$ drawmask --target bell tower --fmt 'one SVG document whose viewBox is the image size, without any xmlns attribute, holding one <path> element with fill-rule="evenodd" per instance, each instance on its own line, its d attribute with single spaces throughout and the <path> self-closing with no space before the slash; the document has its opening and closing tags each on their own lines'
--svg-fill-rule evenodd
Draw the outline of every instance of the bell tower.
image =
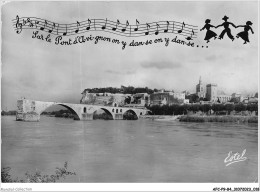
<svg viewBox="0 0 260 192">
<path fill-rule="evenodd" d="M 199 84 L 196 85 L 196 94 L 200 97 L 205 98 L 205 93 L 201 78 L 201 75 L 199 79 Z"/>
</svg>

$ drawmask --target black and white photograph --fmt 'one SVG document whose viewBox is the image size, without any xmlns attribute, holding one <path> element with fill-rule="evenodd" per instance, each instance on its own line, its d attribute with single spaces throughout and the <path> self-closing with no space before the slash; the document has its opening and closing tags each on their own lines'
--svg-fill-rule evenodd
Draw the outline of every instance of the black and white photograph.
<svg viewBox="0 0 260 192">
<path fill-rule="evenodd" d="M 55 184 L 65 191 L 148 190 L 185 191 L 259 191 L 258 166 L 258 107 L 259 53 L 259 1 L 8 1 L 1 3 L 1 191 L 31 191 L 56 190 L 43 183 Z"/>
</svg>

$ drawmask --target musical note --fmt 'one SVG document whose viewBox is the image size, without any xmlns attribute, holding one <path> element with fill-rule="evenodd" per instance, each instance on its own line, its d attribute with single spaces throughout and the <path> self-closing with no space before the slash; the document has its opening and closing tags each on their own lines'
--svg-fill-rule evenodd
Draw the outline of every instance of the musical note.
<svg viewBox="0 0 260 192">
<path fill-rule="evenodd" d="M 44 27 L 40 27 L 40 30 L 44 30 L 45 26 L 47 25 L 47 21 L 45 19 Z"/>
<path fill-rule="evenodd" d="M 182 28 L 181 30 L 178 30 L 178 33 L 182 33 L 183 27 L 185 27 L 185 23 L 183 21 Z"/>
<path fill-rule="evenodd" d="M 53 23 L 52 29 L 49 30 L 49 33 L 53 33 L 52 32 L 55 27 L 55 23 Z"/>
<path fill-rule="evenodd" d="M 75 33 L 78 33 L 79 32 L 79 28 L 80 24 L 77 20 L 77 30 L 76 28 Z"/>
<path fill-rule="evenodd" d="M 63 36 L 66 36 L 67 34 L 67 23 L 66 26 L 66 32 L 63 33 Z"/>
<path fill-rule="evenodd" d="M 16 23 L 16 29 L 17 29 L 16 31 L 19 35 L 21 33 L 22 29 L 22 23 L 19 22 L 19 17 L 17 14 L 16 18 L 17 22 Z"/>
<path fill-rule="evenodd" d="M 167 29 L 164 30 L 164 33 L 167 33 L 168 31 L 169 21 L 167 21 Z"/>
<path fill-rule="evenodd" d="M 120 21 L 118 19 L 117 22 L 116 27 L 112 28 L 113 31 L 116 31 L 117 27 L 120 23 Z"/>
<path fill-rule="evenodd" d="M 90 25 L 85 29 L 87 30 L 91 29 L 90 28 L 91 21 L 92 20 L 88 19 L 88 24 Z"/>
<path fill-rule="evenodd" d="M 190 36 L 185 39 L 189 40 L 192 40 L 192 36 L 194 35 L 194 32 L 192 28 L 191 36 Z"/>
<path fill-rule="evenodd" d="M 129 24 L 128 20 L 127 19 L 125 28 L 122 29 L 122 32 L 125 32 L 127 27 Z"/>
<path fill-rule="evenodd" d="M 156 23 L 157 27 L 157 29 L 155 33 L 155 35 L 158 35 L 159 33 L 158 27 L 160 27 L 158 23 Z"/>
<path fill-rule="evenodd" d="M 106 18 L 106 22 L 104 26 L 102 26 L 102 30 L 106 29 L 107 20 Z"/>
<path fill-rule="evenodd" d="M 145 35 L 148 35 L 149 33 L 149 29 L 148 28 L 150 28 L 150 25 L 147 23 L 146 22 L 147 28 L 147 32 L 145 32 Z"/>
<path fill-rule="evenodd" d="M 137 26 L 134 30 L 134 31 L 138 31 L 138 28 L 139 22 L 136 18 L 136 26 Z"/>
</svg>

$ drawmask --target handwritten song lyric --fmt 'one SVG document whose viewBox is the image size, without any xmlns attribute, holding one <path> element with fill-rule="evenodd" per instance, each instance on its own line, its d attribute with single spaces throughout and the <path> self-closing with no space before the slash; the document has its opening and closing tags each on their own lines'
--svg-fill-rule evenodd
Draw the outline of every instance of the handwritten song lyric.
<svg viewBox="0 0 260 192">
<path fill-rule="evenodd" d="M 193 42 L 180 39 L 176 35 L 173 39 L 167 38 L 160 38 L 148 39 L 144 41 L 139 41 L 135 40 L 125 41 L 108 37 L 104 36 L 96 36 L 92 35 L 86 36 L 85 35 L 70 37 L 57 36 L 53 38 L 52 38 L 50 34 L 46 35 L 42 34 L 38 31 L 33 31 L 32 38 L 44 41 L 58 45 L 66 46 L 85 43 L 92 42 L 95 44 L 97 44 L 102 41 L 114 44 L 121 45 L 123 51 L 126 47 L 127 46 L 132 47 L 145 46 L 159 43 L 163 44 L 167 47 L 170 43 L 174 43 L 187 46 L 194 47 L 194 43 Z"/>
</svg>

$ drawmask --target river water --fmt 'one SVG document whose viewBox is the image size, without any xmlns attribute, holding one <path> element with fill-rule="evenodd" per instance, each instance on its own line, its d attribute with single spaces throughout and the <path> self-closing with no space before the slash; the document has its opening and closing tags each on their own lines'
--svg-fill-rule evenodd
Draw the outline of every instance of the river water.
<svg viewBox="0 0 260 192">
<path fill-rule="evenodd" d="M 253 182 L 257 179 L 258 161 L 258 129 L 257 124 L 201 123 L 189 123 L 174 121 L 169 122 L 163 121 L 155 121 L 147 119 L 140 119 L 136 121 L 118 120 L 110 120 L 76 121 L 69 119 L 41 116 L 40 122 L 27 122 L 15 121 L 15 116 L 3 116 L 2 121 L 1 132 L 2 142 L 1 151 L 2 167 L 11 167 L 12 178 L 23 177 L 26 172 L 34 173 L 39 170 L 44 174 L 53 174 L 56 167 L 63 167 L 65 161 L 68 161 L 68 170 L 76 172 L 76 176 L 70 176 L 60 182 L 156 182 L 170 182 L 174 183 L 185 182 Z M 230 151 L 241 154 L 246 148 L 246 160 L 226 166 L 224 160 Z"/>
</svg>

